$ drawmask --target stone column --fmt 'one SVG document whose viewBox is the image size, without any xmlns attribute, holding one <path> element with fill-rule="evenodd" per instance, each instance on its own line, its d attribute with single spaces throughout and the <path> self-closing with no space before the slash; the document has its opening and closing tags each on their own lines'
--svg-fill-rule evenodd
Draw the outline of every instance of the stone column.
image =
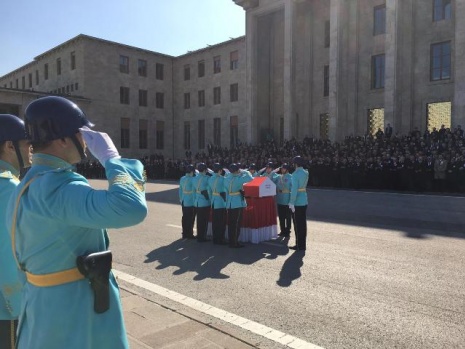
<svg viewBox="0 0 465 349">
<path fill-rule="evenodd" d="M 398 130 L 400 125 L 395 122 L 397 111 L 397 100 L 396 96 L 397 90 L 397 58 L 399 45 L 398 40 L 398 35 L 399 11 L 398 0 L 386 0 L 386 24 L 385 47 L 385 75 L 384 98 L 384 119 L 385 127 L 389 122 L 394 130 Z"/>
<path fill-rule="evenodd" d="M 465 17 L 465 1 L 455 1 L 455 12 L 453 16 L 455 23 L 455 43 L 453 49 L 454 54 L 452 62 L 452 67 L 454 75 L 455 86 L 454 97 L 452 107 L 452 114 L 451 121 L 452 127 L 456 127 L 457 125 L 461 125 L 463 130 L 465 125 L 465 65 L 463 62 L 465 55 L 465 21 L 463 20 Z"/>
<path fill-rule="evenodd" d="M 337 132 L 340 108 L 340 99 L 344 93 L 342 89 L 340 89 L 341 76 L 341 65 L 343 52 L 342 51 L 342 35 L 340 26 L 342 21 L 341 16 L 341 12 L 343 7 L 342 0 L 330 0 L 330 35 L 329 70 L 329 132 L 328 137 L 331 141 L 335 141 L 337 137 Z"/>
<path fill-rule="evenodd" d="M 293 69 L 293 36 L 294 14 L 294 0 L 285 0 L 284 13 L 284 74 L 283 78 L 284 88 L 283 87 L 284 97 L 283 99 L 284 103 L 284 139 L 290 139 L 293 134 L 291 126 L 292 124 L 292 120 L 295 120 L 293 109 L 293 93 L 294 79 L 292 75 Z"/>
<path fill-rule="evenodd" d="M 253 129 L 257 127 L 254 121 L 256 117 L 256 111 L 254 107 L 255 103 L 256 94 L 255 94 L 253 70 L 256 60 L 254 46 L 255 48 L 256 32 L 257 28 L 256 21 L 256 16 L 252 15 L 248 10 L 246 16 L 246 109 L 246 115 L 245 117 L 248 127 L 246 127 L 246 142 L 251 143 L 257 143 L 256 134 L 253 133 Z"/>
</svg>

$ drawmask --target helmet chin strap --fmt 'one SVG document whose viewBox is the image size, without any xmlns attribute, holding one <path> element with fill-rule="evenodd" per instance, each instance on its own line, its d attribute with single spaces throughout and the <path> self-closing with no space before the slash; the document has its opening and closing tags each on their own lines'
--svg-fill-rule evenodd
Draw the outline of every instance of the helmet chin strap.
<svg viewBox="0 0 465 349">
<path fill-rule="evenodd" d="M 74 134 L 70 136 L 71 139 L 75 145 L 80 155 L 82 161 L 83 160 L 87 158 L 87 157 L 81 144 L 78 140 L 75 134 Z"/>
<path fill-rule="evenodd" d="M 20 170 L 24 168 L 24 162 L 20 151 L 19 142 L 17 141 L 13 141 L 13 143 L 18 160 Z"/>
</svg>

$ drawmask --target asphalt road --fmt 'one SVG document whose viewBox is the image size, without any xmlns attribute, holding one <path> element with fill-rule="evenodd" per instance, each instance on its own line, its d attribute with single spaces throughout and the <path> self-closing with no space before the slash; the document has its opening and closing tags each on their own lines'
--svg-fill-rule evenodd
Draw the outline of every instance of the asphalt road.
<svg viewBox="0 0 465 349">
<path fill-rule="evenodd" d="M 147 219 L 136 227 L 109 231 L 116 269 L 299 338 L 325 348 L 465 348 L 465 197 L 456 197 L 357 192 L 336 190 L 309 190 L 308 225 L 309 234 L 306 254 L 289 250 L 287 244 L 292 245 L 294 241 L 278 240 L 272 243 L 248 244 L 243 250 L 180 239 L 181 209 L 178 203 L 176 182 L 148 183 L 146 188 L 149 211 Z M 243 338 L 261 348 L 282 348 L 283 346 L 212 318 L 205 320 Z M 203 317 L 173 302 L 147 292 L 146 296 L 168 307 L 193 316 Z M 94 187 L 107 188 L 107 181 L 90 181 Z"/>
</svg>

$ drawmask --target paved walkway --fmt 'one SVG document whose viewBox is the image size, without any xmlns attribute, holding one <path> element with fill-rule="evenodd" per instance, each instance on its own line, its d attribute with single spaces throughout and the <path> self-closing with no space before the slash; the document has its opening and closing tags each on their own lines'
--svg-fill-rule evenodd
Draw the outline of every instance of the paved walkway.
<svg viewBox="0 0 465 349">
<path fill-rule="evenodd" d="M 174 349 L 217 349 L 221 348 L 236 349 L 247 349 L 256 348 L 226 333 L 205 324 L 163 307 L 141 296 L 135 291 L 131 290 L 125 286 L 120 285 L 120 289 L 127 332 L 131 349 L 167 348 Z"/>
</svg>

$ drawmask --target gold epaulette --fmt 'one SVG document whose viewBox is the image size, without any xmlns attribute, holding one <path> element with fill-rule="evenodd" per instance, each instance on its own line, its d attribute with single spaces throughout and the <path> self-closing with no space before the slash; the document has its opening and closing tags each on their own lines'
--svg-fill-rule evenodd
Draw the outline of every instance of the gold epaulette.
<svg viewBox="0 0 465 349">
<path fill-rule="evenodd" d="M 6 170 L 5 171 L 1 171 L 0 174 L 0 178 L 11 179 L 13 179 L 19 182 L 19 178 L 12 174 L 10 171 Z"/>
</svg>

